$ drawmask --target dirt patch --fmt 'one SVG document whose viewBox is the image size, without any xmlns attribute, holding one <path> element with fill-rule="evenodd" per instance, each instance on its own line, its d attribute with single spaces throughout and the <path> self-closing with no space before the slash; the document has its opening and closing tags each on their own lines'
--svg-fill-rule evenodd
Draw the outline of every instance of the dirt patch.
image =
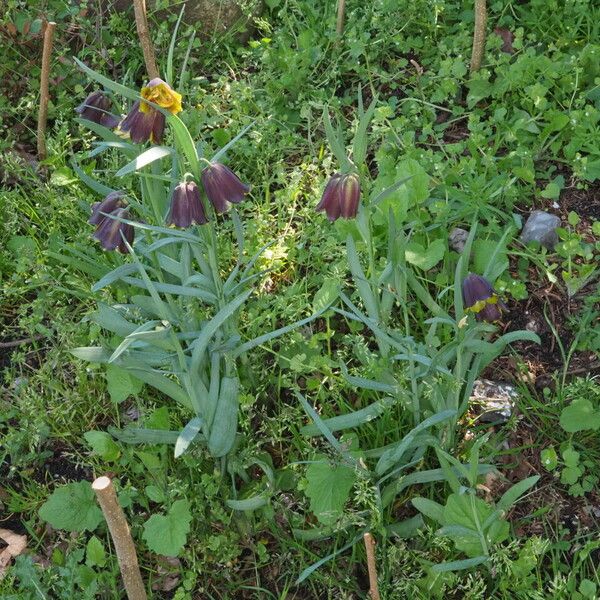
<svg viewBox="0 0 600 600">
<path fill-rule="evenodd" d="M 600 181 L 596 181 L 581 190 L 574 185 L 565 188 L 561 193 L 559 201 L 562 210 L 567 213 L 572 211 L 578 214 L 584 221 L 591 220 L 600 220 Z"/>
</svg>

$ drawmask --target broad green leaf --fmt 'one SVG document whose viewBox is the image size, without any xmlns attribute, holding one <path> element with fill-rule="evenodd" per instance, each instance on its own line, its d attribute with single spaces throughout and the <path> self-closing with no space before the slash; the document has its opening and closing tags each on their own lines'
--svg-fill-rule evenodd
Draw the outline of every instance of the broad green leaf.
<svg viewBox="0 0 600 600">
<path fill-rule="evenodd" d="M 401 538 L 410 538 L 414 536 L 420 528 L 422 528 L 424 524 L 423 519 L 420 514 L 408 519 L 390 524 L 385 527 L 386 531 L 391 534 Z"/>
<path fill-rule="evenodd" d="M 445 240 L 437 239 L 425 247 L 416 242 L 407 242 L 405 252 L 405 258 L 407 262 L 425 271 L 429 270 L 438 264 L 444 257 L 447 247 Z"/>
<path fill-rule="evenodd" d="M 177 500 L 173 504 L 166 515 L 153 515 L 144 525 L 144 530 L 142 536 L 146 542 L 150 550 L 160 555 L 175 557 L 181 552 L 186 542 L 192 519 L 189 504 L 187 500 Z"/>
<path fill-rule="evenodd" d="M 112 401 L 117 404 L 122 402 L 130 396 L 139 394 L 143 387 L 143 383 L 138 379 L 134 377 L 126 370 L 114 364 L 109 364 L 106 368 L 106 376 L 108 384 L 108 390 Z"/>
<path fill-rule="evenodd" d="M 591 401 L 586 398 L 577 398 L 568 406 L 561 411 L 560 418 L 560 425 L 566 432 L 573 433 L 586 430 L 595 430 L 600 428 L 600 411 L 594 407 Z"/>
<path fill-rule="evenodd" d="M 106 556 L 103 544 L 100 539 L 93 535 L 89 540 L 86 546 L 86 565 L 90 567 L 99 566 L 97 567 L 103 568 L 106 563 Z"/>
<path fill-rule="evenodd" d="M 545 469 L 549 471 L 553 471 L 558 465 L 558 456 L 555 447 L 551 446 L 541 451 L 540 456 L 541 462 Z"/>
<path fill-rule="evenodd" d="M 342 514 L 344 506 L 348 499 L 351 490 L 356 480 L 355 470 L 342 464 L 332 465 L 327 461 L 310 464 L 306 472 L 307 483 L 305 492 L 310 500 L 310 508 L 318 520 L 325 525 L 330 525 L 336 522 Z"/>
<path fill-rule="evenodd" d="M 103 460 L 110 462 L 114 462 L 120 457 L 121 453 L 119 446 L 115 443 L 110 434 L 100 431 L 89 431 L 84 433 L 84 438 L 94 452 L 100 456 Z"/>
<path fill-rule="evenodd" d="M 55 489 L 51 496 L 39 509 L 39 516 L 54 528 L 74 532 L 91 531 L 95 530 L 103 519 L 102 513 L 98 505 L 90 483 L 86 481 L 65 484 Z"/>
<path fill-rule="evenodd" d="M 325 280 L 320 289 L 316 293 L 313 299 L 313 311 L 316 312 L 326 310 L 338 298 L 340 289 L 340 282 L 332 278 L 331 278 Z"/>
<path fill-rule="evenodd" d="M 417 510 L 438 523 L 443 523 L 443 513 L 444 509 L 443 505 L 426 498 L 420 497 L 415 497 L 410 500 Z"/>
</svg>

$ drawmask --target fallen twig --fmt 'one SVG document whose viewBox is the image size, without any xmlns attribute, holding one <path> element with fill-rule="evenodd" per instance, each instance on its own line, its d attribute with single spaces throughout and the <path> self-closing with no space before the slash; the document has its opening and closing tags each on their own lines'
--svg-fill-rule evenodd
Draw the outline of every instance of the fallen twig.
<svg viewBox="0 0 600 600">
<path fill-rule="evenodd" d="M 147 19 L 146 12 L 145 0 L 133 0 L 136 24 L 139 38 L 143 53 L 147 73 L 150 79 L 159 78 L 159 71 L 156 64 L 154 49 L 150 36 Z"/>
<path fill-rule="evenodd" d="M 9 348 L 18 346 L 23 344 L 27 344 L 45 337 L 44 335 L 39 334 L 34 336 L 26 338 L 15 340 L 8 341 L 4 342 L 0 342 L 0 348 Z"/>
<path fill-rule="evenodd" d="M 146 592 L 140 571 L 135 546 L 124 513 L 118 502 L 115 490 L 109 477 L 103 476 L 96 479 L 92 484 L 106 521 L 114 544 L 122 577 L 129 600 L 147 600 Z"/>
<path fill-rule="evenodd" d="M 37 135 L 37 149 L 39 158 L 43 160 L 47 155 L 45 139 L 47 120 L 47 115 L 49 96 L 49 81 L 50 65 L 52 50 L 54 30 L 56 26 L 56 22 L 48 22 L 44 34 L 44 38 L 42 58 L 42 64 L 40 80 L 40 96 L 38 116 Z"/>
<path fill-rule="evenodd" d="M 372 600 L 380 600 L 380 596 L 378 587 L 377 574 L 375 555 L 375 541 L 371 533 L 368 532 L 363 535 L 366 550 L 369 581 L 370 588 L 369 592 Z"/>
<path fill-rule="evenodd" d="M 486 0 L 475 0 L 475 18 L 472 54 L 470 66 L 470 72 L 471 74 L 480 69 L 484 53 L 485 47 L 486 33 L 487 13 Z"/>
</svg>

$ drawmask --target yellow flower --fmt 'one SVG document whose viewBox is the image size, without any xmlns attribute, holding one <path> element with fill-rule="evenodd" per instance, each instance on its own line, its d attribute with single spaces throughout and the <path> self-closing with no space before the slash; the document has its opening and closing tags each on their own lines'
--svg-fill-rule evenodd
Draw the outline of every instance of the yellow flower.
<svg viewBox="0 0 600 600">
<path fill-rule="evenodd" d="M 175 91 L 165 82 L 161 78 L 156 78 L 147 83 L 149 84 L 141 89 L 141 97 L 167 110 L 172 114 L 176 114 L 182 110 L 182 106 L 181 102 L 182 98 L 181 94 Z M 154 109 L 149 104 L 142 102 L 140 105 L 140 112 L 147 113 Z"/>
</svg>

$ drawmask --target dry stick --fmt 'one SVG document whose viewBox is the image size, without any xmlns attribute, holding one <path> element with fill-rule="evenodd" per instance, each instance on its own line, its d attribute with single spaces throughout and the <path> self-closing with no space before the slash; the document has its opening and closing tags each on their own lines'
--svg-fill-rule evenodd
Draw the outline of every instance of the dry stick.
<svg viewBox="0 0 600 600">
<path fill-rule="evenodd" d="M 470 72 L 472 74 L 480 68 L 485 50 L 486 28 L 487 17 L 486 0 L 475 0 L 475 17 L 474 32 Z"/>
<path fill-rule="evenodd" d="M 338 0 L 337 20 L 336 29 L 337 35 L 340 36 L 343 34 L 344 27 L 345 11 L 345 0 Z"/>
<path fill-rule="evenodd" d="M 156 63 L 154 49 L 150 37 L 146 13 L 145 0 L 133 0 L 136 24 L 138 34 L 142 48 L 147 72 L 150 79 L 159 78 L 159 72 Z"/>
<path fill-rule="evenodd" d="M 113 541 L 127 595 L 130 600 L 146 600 L 147 596 L 141 575 L 137 558 L 135 546 L 123 511 L 118 502 L 115 490 L 109 477 L 103 476 L 96 479 L 92 484 L 106 521 Z"/>
<path fill-rule="evenodd" d="M 372 600 L 380 600 L 380 596 L 378 587 L 376 563 L 375 558 L 375 541 L 371 533 L 368 532 L 364 534 L 364 542 L 366 550 L 368 571 L 370 590 L 370 595 Z"/>
<path fill-rule="evenodd" d="M 47 152 L 45 140 L 49 94 L 49 81 L 50 65 L 52 50 L 54 30 L 56 26 L 56 22 L 48 22 L 45 29 L 44 36 L 40 85 L 40 101 L 38 114 L 37 137 L 37 149 L 39 158 L 43 160 L 47 157 Z"/>
</svg>

